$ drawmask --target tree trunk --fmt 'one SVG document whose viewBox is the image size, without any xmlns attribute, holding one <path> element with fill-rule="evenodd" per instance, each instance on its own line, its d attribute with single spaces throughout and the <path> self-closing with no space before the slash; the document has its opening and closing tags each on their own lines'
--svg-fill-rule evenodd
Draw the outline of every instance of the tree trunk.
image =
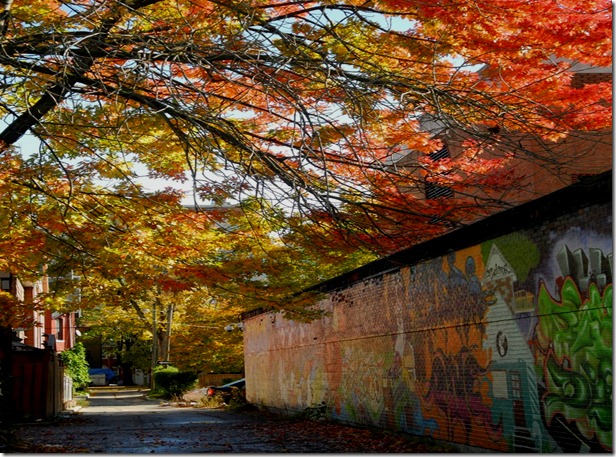
<svg viewBox="0 0 616 457">
<path fill-rule="evenodd" d="M 162 336 L 161 345 L 161 352 L 160 356 L 161 360 L 165 361 L 169 361 L 170 350 L 170 346 L 171 328 L 173 319 L 174 311 L 174 305 L 169 305 L 167 308 L 167 320 L 166 329 Z"/>
</svg>

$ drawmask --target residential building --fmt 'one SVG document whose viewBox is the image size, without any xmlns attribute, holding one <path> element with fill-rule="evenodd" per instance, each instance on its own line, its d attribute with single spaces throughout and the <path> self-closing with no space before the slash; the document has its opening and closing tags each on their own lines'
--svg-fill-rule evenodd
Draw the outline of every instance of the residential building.
<svg viewBox="0 0 616 457">
<path fill-rule="evenodd" d="M 567 138 L 556 141 L 549 141 L 530 134 L 501 129 L 496 119 L 493 126 L 479 126 L 452 128 L 446 123 L 426 117 L 422 121 L 423 128 L 442 141 L 442 147 L 430 154 L 429 158 L 435 161 L 458 158 L 464 152 L 464 143 L 474 134 L 484 138 L 485 143 L 494 147 L 493 153 L 486 155 L 485 159 L 497 159 L 509 155 L 513 157 L 506 166 L 519 181 L 509 189 L 502 188 L 498 190 L 479 187 L 470 188 L 467 197 L 475 198 L 486 212 L 482 217 L 535 199 L 576 183 L 585 177 L 597 175 L 612 169 L 613 159 L 612 130 L 583 132 L 572 132 Z M 392 167 L 416 169 L 419 178 L 424 184 L 408 191 L 421 199 L 459 198 L 463 195 L 447 185 L 431 183 L 426 177 L 419 177 L 421 167 L 417 166 L 424 153 L 416 151 L 408 151 L 397 156 L 387 164 Z M 576 64 L 571 67 L 572 72 L 571 85 L 575 88 L 581 88 L 588 84 L 612 81 L 612 67 L 599 68 Z M 455 222 L 465 225 L 480 219 L 469 212 L 468 219 Z"/>
<path fill-rule="evenodd" d="M 72 381 L 65 374 L 59 358 L 60 353 L 74 346 L 76 335 L 76 313 L 59 313 L 44 309 L 40 302 L 43 295 L 49 292 L 49 278 L 43 273 L 37 281 L 21 281 L 17 274 L 9 272 L 0 272 L 0 287 L 2 291 L 10 293 L 22 304 L 23 320 L 30 322 L 22 327 L 12 328 L 3 327 L 1 347 L 10 347 L 10 353 L 0 350 L 0 381 L 2 388 L 0 392 L 1 402 L 5 410 L 0 421 L 9 421 L 29 417 L 33 419 L 44 419 L 55 415 L 63 410 L 65 405 L 72 401 Z"/>
</svg>

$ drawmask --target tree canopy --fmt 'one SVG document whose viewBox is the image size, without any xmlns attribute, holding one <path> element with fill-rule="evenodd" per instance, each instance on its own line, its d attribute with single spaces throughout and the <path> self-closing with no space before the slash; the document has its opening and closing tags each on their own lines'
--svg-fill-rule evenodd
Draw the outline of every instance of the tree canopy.
<svg viewBox="0 0 616 457">
<path fill-rule="evenodd" d="M 68 207 L 82 190 L 74 184 L 83 180 L 105 184 L 111 194 L 133 193 L 140 164 L 150 176 L 180 181 L 191 179 L 196 196 L 215 201 L 260 197 L 284 208 L 288 224 L 299 232 L 322 236 L 319 227 L 327 226 L 334 242 L 348 241 L 390 249 L 426 238 L 445 229 L 433 220 L 439 214 L 456 223 L 499 203 L 495 197 L 514 185 L 505 170 L 512 156 L 549 164 L 553 158 L 547 145 L 543 154 L 526 150 L 519 136 L 531 135 L 549 143 L 583 132 L 610 128 L 611 86 L 607 83 L 572 89 L 570 67 L 576 63 L 611 66 L 611 3 L 607 2 L 479 0 L 426 2 L 408 1 L 231 1 L 135 0 L 21 1 L 4 0 L 0 62 L 3 72 L 0 105 L 6 125 L 0 133 L 3 157 L 16 160 L 12 148 L 27 132 L 41 141 L 39 151 L 21 151 L 27 158 L 10 174 L 22 186 L 44 192 Z M 412 167 L 389 166 L 405 151 L 433 152 L 442 146 L 425 121 L 465 132 L 464 154 L 444 164 L 421 160 Z M 451 201 L 423 201 L 407 189 L 423 185 L 427 171 L 447 167 L 446 182 L 460 194 L 454 206 Z M 493 128 L 517 133 L 516 140 L 494 139 Z"/>
<path fill-rule="evenodd" d="M 115 306 L 136 313 L 145 330 L 152 301 L 175 303 L 176 295 L 194 290 L 223 301 L 241 299 L 244 307 L 270 306 L 294 312 L 307 302 L 293 293 L 372 258 L 366 251 L 389 252 L 429 238 L 505 205 L 517 188 L 514 159 L 557 169 L 556 144 L 611 129 L 611 84 L 607 82 L 578 86 L 570 84 L 575 66 L 611 67 L 611 3 L 607 1 L 537 0 L 406 1 L 142 0 L 4 0 L 0 24 L 0 114 L 4 122 L 0 131 L 0 227 L 1 269 L 36 275 L 41 264 L 50 264 L 50 273 L 60 277 L 71 269 L 82 276 L 82 306 Z M 459 153 L 443 161 L 430 155 L 443 148 L 443 139 L 435 131 L 456 132 Z M 426 199 L 417 194 L 429 182 L 456 190 L 456 199 Z M 194 208 L 186 208 L 171 183 L 191 185 L 195 199 Z M 140 181 L 143 176 L 168 180 L 170 187 L 149 193 Z M 588 156 L 595 144 L 591 141 L 569 153 Z M 209 201 L 215 208 L 199 206 L 198 201 Z M 529 137 L 542 147 L 528 147 Z M 414 161 L 399 161 L 413 152 Z"/>
</svg>

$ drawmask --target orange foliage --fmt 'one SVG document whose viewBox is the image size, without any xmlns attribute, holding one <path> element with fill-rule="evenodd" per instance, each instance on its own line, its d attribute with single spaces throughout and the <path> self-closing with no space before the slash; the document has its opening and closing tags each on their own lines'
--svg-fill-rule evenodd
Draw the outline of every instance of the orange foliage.
<svg viewBox="0 0 616 457">
<path fill-rule="evenodd" d="M 194 218 L 178 207 L 181 196 L 169 188 L 145 197 L 135 183 L 140 174 L 180 183 L 192 179 L 199 196 L 217 203 L 232 200 L 258 200 L 269 223 L 280 231 L 291 231 L 325 250 L 344 244 L 387 252 L 419 242 L 502 207 L 521 182 L 512 170 L 513 158 L 553 165 L 561 153 L 555 145 L 582 132 L 611 129 L 611 87 L 608 82 L 572 87 L 572 65 L 611 66 L 611 5 L 608 1 L 492 0 L 414 2 L 400 0 L 299 2 L 258 0 L 217 2 L 203 0 L 104 2 L 38 0 L 33 2 L 14 1 L 3 42 L 6 56 L 1 65 L 8 82 L 0 95 L 0 104 L 10 120 L 0 134 L 0 191 L 14 198 L 2 208 L 7 238 L 0 238 L 1 246 L 16 254 L 28 246 L 46 261 L 55 255 L 57 245 L 69 245 L 86 269 L 124 278 L 132 265 L 144 269 L 133 285 L 154 283 L 159 269 L 172 269 L 173 275 L 163 280 L 166 289 L 189 289 L 196 281 L 211 285 L 226 283 L 244 267 L 260 271 L 255 245 L 226 233 L 213 234 L 211 221 Z M 455 156 L 434 162 L 420 157 L 442 146 L 438 133 L 460 135 Z M 227 244 L 254 256 L 197 263 L 194 256 L 220 252 Z M 9 150 L 29 131 L 44 141 L 39 151 L 23 151 L 24 159 Z M 425 187 L 430 184 L 451 188 L 457 198 L 425 201 Z M 566 151 L 563 162 L 571 163 L 594 147 L 590 143 L 585 151 Z M 543 150 L 530 150 L 518 138 L 537 138 Z M 20 263 L 33 270 L 34 258 Z"/>
</svg>

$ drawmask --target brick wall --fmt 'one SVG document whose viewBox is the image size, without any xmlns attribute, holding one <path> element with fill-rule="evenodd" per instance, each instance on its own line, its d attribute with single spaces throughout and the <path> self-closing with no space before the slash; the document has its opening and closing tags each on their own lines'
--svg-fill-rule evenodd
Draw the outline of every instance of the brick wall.
<svg viewBox="0 0 616 457">
<path fill-rule="evenodd" d="M 407 250 L 322 285 L 328 296 L 317 305 L 329 314 L 311 323 L 290 322 L 278 314 L 260 314 L 246 319 L 244 331 L 247 396 L 252 403 L 279 410 L 298 411 L 325 402 L 328 415 L 341 421 L 405 431 L 459 444 L 464 449 L 480 448 L 511 452 L 612 451 L 612 220 L 610 172 L 595 186 L 574 186 L 439 239 Z"/>
<path fill-rule="evenodd" d="M 574 74 L 571 83 L 572 87 L 579 88 L 585 85 L 590 84 L 595 84 L 612 81 L 612 72 L 579 72 Z"/>
</svg>

